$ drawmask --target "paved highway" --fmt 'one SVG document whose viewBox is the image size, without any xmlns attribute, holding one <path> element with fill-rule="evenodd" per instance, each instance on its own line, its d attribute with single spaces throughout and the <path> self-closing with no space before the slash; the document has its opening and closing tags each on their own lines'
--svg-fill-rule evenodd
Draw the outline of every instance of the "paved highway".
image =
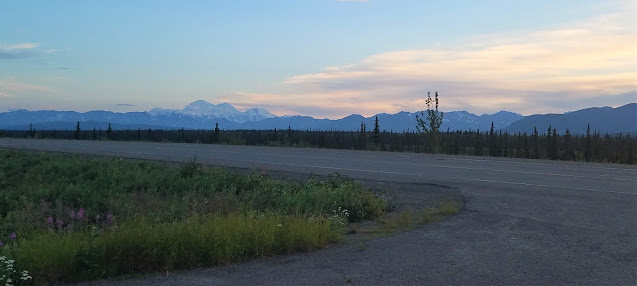
<svg viewBox="0 0 637 286">
<path fill-rule="evenodd" d="M 466 280 L 449 280 L 452 284 L 477 283 L 554 284 L 637 285 L 637 166 L 519 159 L 336 150 L 280 148 L 192 144 L 7 139 L 0 137 L 0 147 L 101 155 L 182 162 L 195 158 L 200 162 L 210 165 L 301 173 L 327 174 L 336 172 L 360 179 L 392 182 L 437 184 L 457 188 L 467 200 L 465 214 L 440 224 L 438 231 L 446 237 L 450 253 L 461 251 L 465 257 L 480 265 L 490 265 L 497 268 L 485 270 L 479 267 L 476 274 L 464 268 Z M 498 248 L 507 246 L 512 241 L 520 244 L 515 246 L 516 255 Z M 428 280 L 432 283 L 440 283 L 448 280 Z M 421 233 L 420 239 L 434 232 Z"/>
</svg>

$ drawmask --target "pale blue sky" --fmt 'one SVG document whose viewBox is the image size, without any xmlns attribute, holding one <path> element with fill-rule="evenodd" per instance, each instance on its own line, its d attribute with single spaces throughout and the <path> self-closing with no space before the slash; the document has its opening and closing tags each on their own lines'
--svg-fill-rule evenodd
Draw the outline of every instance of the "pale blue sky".
<svg viewBox="0 0 637 286">
<path fill-rule="evenodd" d="M 334 118 L 353 113 L 368 115 L 383 112 L 422 110 L 425 91 L 440 91 L 443 110 L 466 109 L 477 114 L 505 109 L 525 113 L 566 111 L 594 105 L 618 105 L 636 101 L 635 38 L 635 1 L 418 1 L 396 0 L 343 1 L 329 0 L 251 1 L 27 1 L 4 1 L 0 6 L 0 112 L 14 108 L 88 111 L 94 109 L 121 111 L 147 110 L 153 107 L 179 108 L 200 98 L 216 104 L 226 101 L 240 108 L 264 107 L 277 114 L 299 114 Z M 116 104 L 130 104 L 135 106 L 121 107 Z"/>
</svg>

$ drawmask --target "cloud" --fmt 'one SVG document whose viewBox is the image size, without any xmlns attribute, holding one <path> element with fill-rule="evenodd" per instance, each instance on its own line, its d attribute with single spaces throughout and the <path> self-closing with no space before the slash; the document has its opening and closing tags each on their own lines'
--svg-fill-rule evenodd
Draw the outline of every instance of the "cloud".
<svg viewBox="0 0 637 286">
<path fill-rule="evenodd" d="M 115 104 L 112 106 L 117 107 L 135 107 L 135 105 L 131 104 L 121 103 L 119 104 Z"/>
<path fill-rule="evenodd" d="M 225 100 L 244 105 L 270 103 L 280 113 L 313 110 L 307 115 L 326 115 L 330 117 L 340 117 L 353 112 L 369 115 L 381 112 L 415 111 L 425 109 L 424 97 L 428 91 L 439 91 L 443 110 L 466 109 L 473 112 L 494 112 L 504 109 L 526 114 L 567 111 L 590 106 L 604 101 L 608 105 L 622 105 L 630 98 L 622 95 L 635 93 L 637 78 L 637 41 L 634 14 L 630 12 L 616 12 L 548 30 L 482 36 L 468 39 L 460 46 L 387 52 L 371 56 L 357 63 L 336 67 L 329 67 L 320 72 L 290 77 L 283 82 L 284 92 L 277 94 L 235 93 Z"/>
<path fill-rule="evenodd" d="M 10 80 L 0 80 L 0 97 L 12 97 L 17 94 L 28 92 L 51 92 L 55 91 L 52 88 L 48 87 L 29 84 L 21 83 L 16 81 Z"/>
<path fill-rule="evenodd" d="M 38 49 L 39 44 L 35 43 L 19 43 L 21 44 L 0 45 L 0 59 L 12 59 L 27 58 L 39 55 L 44 52 Z"/>
<path fill-rule="evenodd" d="M 58 67 L 55 69 L 60 70 L 69 70 L 72 68 L 66 67 Z"/>
</svg>

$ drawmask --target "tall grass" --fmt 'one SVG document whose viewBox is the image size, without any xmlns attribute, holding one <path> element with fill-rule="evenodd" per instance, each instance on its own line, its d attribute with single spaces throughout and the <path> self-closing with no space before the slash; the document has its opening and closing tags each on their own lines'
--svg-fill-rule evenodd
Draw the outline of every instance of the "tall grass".
<svg viewBox="0 0 637 286">
<path fill-rule="evenodd" d="M 193 162 L 181 166 L 116 159 L 88 159 L 84 157 L 29 153 L 0 150 L 0 240 L 5 242 L 0 252 L 14 258 L 19 267 L 30 270 L 36 282 L 76 281 L 128 273 L 162 271 L 223 264 L 273 254 L 312 250 L 340 240 L 347 222 L 377 217 L 386 207 L 386 203 L 354 181 L 335 175 L 325 179 L 311 178 L 303 182 L 278 180 L 255 174 L 242 174 L 218 168 L 208 168 Z M 13 233 L 17 233 L 17 239 L 8 238 Z"/>
</svg>

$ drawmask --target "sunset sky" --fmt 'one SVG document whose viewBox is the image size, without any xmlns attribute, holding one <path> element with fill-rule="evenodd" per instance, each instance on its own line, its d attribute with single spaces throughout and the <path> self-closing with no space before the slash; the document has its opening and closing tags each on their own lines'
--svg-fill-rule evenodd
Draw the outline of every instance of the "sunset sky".
<svg viewBox="0 0 637 286">
<path fill-rule="evenodd" d="M 543 0 L 523 1 L 322 0 L 146 1 L 24 1 L 3 1 L 0 7 L 0 112 L 17 109 L 144 111 L 154 107 L 179 108 L 199 99 L 214 103 L 228 102 L 240 109 L 262 107 L 277 115 L 298 114 L 324 118 L 339 118 L 353 113 L 365 115 L 423 110 L 426 91 L 439 91 L 442 110 L 466 110 L 479 114 L 507 110 L 525 114 L 564 112 L 595 106 L 617 106 L 637 101 L 637 8 L 634 1 Z"/>
</svg>

